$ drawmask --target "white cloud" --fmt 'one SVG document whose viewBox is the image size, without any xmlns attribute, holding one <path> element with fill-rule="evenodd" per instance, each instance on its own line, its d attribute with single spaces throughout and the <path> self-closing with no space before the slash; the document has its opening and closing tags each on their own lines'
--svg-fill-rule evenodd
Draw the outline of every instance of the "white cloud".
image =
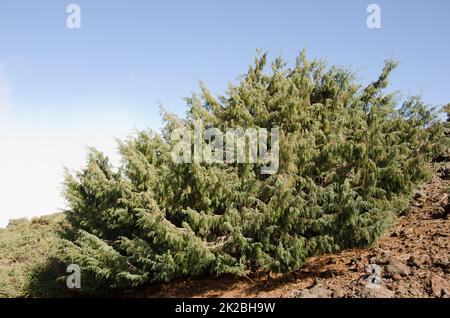
<svg viewBox="0 0 450 318">
<path fill-rule="evenodd" d="M 93 146 L 109 155 L 114 163 L 118 163 L 115 138 L 125 138 L 135 127 L 133 118 L 119 105 L 113 105 L 107 102 L 100 103 L 96 101 L 73 102 L 70 107 L 58 114 L 32 113 L 19 115 L 12 110 L 0 120 L 0 227 L 6 226 L 9 220 L 16 218 L 38 216 L 57 212 L 65 208 L 65 202 L 61 195 L 61 185 L 63 181 L 63 167 L 78 169 L 83 166 L 88 146 Z M 0 81 L 0 106 L 12 108 L 10 90 L 7 85 L 7 81 Z"/>
</svg>

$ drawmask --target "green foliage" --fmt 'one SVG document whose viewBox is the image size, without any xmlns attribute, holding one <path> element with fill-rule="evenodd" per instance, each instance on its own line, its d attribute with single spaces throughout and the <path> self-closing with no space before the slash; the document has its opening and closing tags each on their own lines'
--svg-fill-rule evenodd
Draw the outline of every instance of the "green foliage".
<svg viewBox="0 0 450 318">
<path fill-rule="evenodd" d="M 26 219 L 12 220 L 6 229 L 0 229 L 0 298 L 5 297 L 55 297 L 62 296 L 63 294 L 59 284 L 55 284 L 55 280 L 58 276 L 63 275 L 65 271 L 59 261 L 58 256 L 60 254 L 61 242 L 57 233 L 64 218 L 64 214 L 55 214 L 55 215 L 38 218 L 29 221 Z"/>
<path fill-rule="evenodd" d="M 67 217 L 71 227 L 66 243 L 67 261 L 81 266 L 84 273 L 92 277 L 92 287 L 84 280 L 85 291 L 92 292 L 106 288 L 127 288 L 155 281 L 168 281 L 178 277 L 225 274 L 243 275 L 249 270 L 257 268 L 280 272 L 294 271 L 301 267 L 308 256 L 337 251 L 344 248 L 361 247 L 373 244 L 406 206 L 415 187 L 428 176 L 427 162 L 443 150 L 444 126 L 437 121 L 433 111 L 417 97 L 409 98 L 400 105 L 398 95 L 383 92 L 388 85 L 388 77 L 397 64 L 388 60 L 379 78 L 365 88 L 360 85 L 351 71 L 338 67 L 329 67 L 322 61 L 308 61 L 302 52 L 293 68 L 288 68 L 281 58 L 275 59 L 267 73 L 266 54 L 259 56 L 237 85 L 231 85 L 225 95 L 214 98 L 202 83 L 200 93 L 186 99 L 189 109 L 187 118 L 181 119 L 165 113 L 166 125 L 161 135 L 143 131 L 118 144 L 123 161 L 119 168 L 112 167 L 107 157 L 95 150 L 91 150 L 85 168 L 79 172 L 67 173 L 65 195 L 70 205 Z M 229 128 L 280 128 L 280 169 L 276 175 L 261 175 L 259 164 L 175 164 L 169 154 L 174 145 L 169 134 L 178 126 L 192 127 L 197 118 L 223 131 Z"/>
</svg>

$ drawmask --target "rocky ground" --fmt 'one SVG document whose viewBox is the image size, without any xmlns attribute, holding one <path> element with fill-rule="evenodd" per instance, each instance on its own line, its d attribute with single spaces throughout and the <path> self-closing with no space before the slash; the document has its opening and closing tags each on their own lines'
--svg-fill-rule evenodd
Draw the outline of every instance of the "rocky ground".
<svg viewBox="0 0 450 318">
<path fill-rule="evenodd" d="M 441 297 L 450 298 L 450 222 L 449 218 L 450 206 L 449 200 L 450 186 L 450 161 L 449 156 L 443 159 L 447 163 L 435 163 L 435 173 L 432 179 L 416 192 L 408 209 L 398 217 L 396 224 L 378 243 L 375 248 L 347 250 L 336 254 L 310 258 L 300 271 L 289 274 L 277 275 L 260 272 L 244 278 L 222 276 L 217 278 L 191 279 L 156 285 L 113 295 L 119 297 L 252 297 L 338 297 Z M 28 221 L 18 220 L 11 222 L 7 229 L 0 229 L 0 297 L 35 297 L 64 296 L 65 285 L 60 288 L 55 288 L 53 273 L 48 264 L 53 264 L 57 273 L 65 272 L 61 268 L 49 261 L 58 251 L 59 238 L 57 232 L 65 215 L 56 214 Z M 42 266 L 49 269 L 38 275 Z"/>
<path fill-rule="evenodd" d="M 195 280 L 187 280 L 154 286 L 130 293 L 129 297 L 297 297 L 304 298 L 381 297 L 385 298 L 400 297 L 439 297 L 450 298 L 450 224 L 449 215 L 450 163 L 436 165 L 437 172 L 430 181 L 415 193 L 414 198 L 409 207 L 398 219 L 395 227 L 381 239 L 375 248 L 349 250 L 336 254 L 310 258 L 302 269 L 295 273 L 280 275 L 272 275 L 261 273 L 253 277 L 241 278 L 225 277 Z"/>
</svg>

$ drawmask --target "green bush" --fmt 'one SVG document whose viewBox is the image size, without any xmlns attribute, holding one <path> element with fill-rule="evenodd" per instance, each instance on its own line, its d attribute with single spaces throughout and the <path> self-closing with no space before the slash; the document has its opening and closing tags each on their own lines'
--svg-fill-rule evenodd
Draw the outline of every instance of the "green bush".
<svg viewBox="0 0 450 318">
<path fill-rule="evenodd" d="M 65 271 L 59 257 L 62 245 L 58 233 L 64 220 L 64 216 L 62 213 L 44 217 L 34 218 L 31 222 L 26 219 L 12 220 L 6 229 L 0 229 L 0 298 L 5 297 L 46 297 L 63 295 L 61 285 L 56 283 L 55 279 L 64 275 Z"/>
<path fill-rule="evenodd" d="M 397 64 L 387 61 L 379 78 L 365 88 L 359 84 L 353 72 L 339 67 L 329 67 L 322 61 L 308 61 L 303 52 L 292 69 L 278 57 L 267 72 L 266 54 L 258 57 L 237 85 L 231 85 L 225 95 L 216 98 L 201 84 L 201 93 L 185 99 L 189 107 L 188 116 L 183 119 L 164 113 L 166 125 L 161 134 L 143 131 L 118 144 L 123 161 L 120 167 L 114 168 L 103 154 L 93 149 L 89 153 L 86 167 L 78 172 L 66 174 L 65 195 L 70 205 L 66 215 L 71 227 L 66 239 L 67 262 L 79 264 L 87 280 L 83 280 L 85 292 L 96 292 L 110 288 L 127 288 L 155 281 L 168 281 L 178 277 L 225 274 L 243 275 L 257 268 L 278 272 L 299 270 L 308 256 L 337 251 L 346 248 L 367 246 L 373 244 L 406 206 L 415 187 L 428 176 L 427 161 L 443 150 L 444 128 L 428 106 L 415 96 L 401 103 L 397 94 L 384 93 L 389 75 Z M 206 126 L 212 126 L 224 131 L 228 128 L 280 128 L 280 166 L 277 174 L 263 176 L 260 172 L 261 164 L 175 164 L 171 158 L 174 142 L 169 138 L 176 127 L 193 127 L 195 120 L 202 120 Z"/>
</svg>

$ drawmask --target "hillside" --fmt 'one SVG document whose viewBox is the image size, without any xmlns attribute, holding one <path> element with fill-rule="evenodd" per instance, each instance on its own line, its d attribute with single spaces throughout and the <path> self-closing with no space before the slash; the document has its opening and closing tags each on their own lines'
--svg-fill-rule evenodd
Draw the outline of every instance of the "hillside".
<svg viewBox="0 0 450 318">
<path fill-rule="evenodd" d="M 0 229 L 0 297 L 20 297 L 32 295 L 44 296 L 51 290 L 54 283 L 50 280 L 45 284 L 41 286 L 33 286 L 34 279 L 33 274 L 39 272 L 44 268 L 47 268 L 52 257 L 57 253 L 59 240 L 57 236 L 57 231 L 60 227 L 60 223 L 64 220 L 64 215 L 60 213 L 33 219 L 29 221 L 25 219 L 11 221 L 6 229 Z M 44 290 L 44 294 L 39 293 L 41 289 Z"/>
<path fill-rule="evenodd" d="M 408 209 L 398 219 L 394 228 L 381 238 L 374 248 L 348 250 L 335 254 L 309 258 L 305 266 L 299 271 L 290 274 L 278 275 L 261 272 L 250 274 L 245 278 L 237 278 L 229 276 L 214 278 L 180 280 L 170 283 L 158 284 L 131 291 L 115 294 L 116 297 L 450 297 L 450 227 L 448 197 L 450 182 L 450 163 L 435 165 L 436 175 L 417 192 Z M 0 297 L 55 296 L 65 296 L 55 281 L 53 272 L 58 271 L 63 275 L 65 270 L 52 262 L 53 256 L 57 253 L 59 240 L 56 234 L 64 217 L 62 213 L 31 220 L 12 221 L 7 229 L 0 229 Z M 365 289 L 364 278 L 368 276 L 366 271 L 369 264 L 378 264 L 382 270 L 382 289 Z"/>
<path fill-rule="evenodd" d="M 121 294 L 134 297 L 284 297 L 327 298 L 358 297 L 380 298 L 393 297 L 438 297 L 450 298 L 450 229 L 449 210 L 450 164 L 436 165 L 436 175 L 417 192 L 409 207 L 398 219 L 394 228 L 381 238 L 374 248 L 348 250 L 336 254 L 310 258 L 301 271 L 283 275 L 270 275 L 266 273 L 260 273 L 241 279 L 226 277 L 198 280 L 190 280 L 156 286 L 136 292 Z M 365 288 L 368 264 L 378 264 L 382 271 L 382 287 L 378 289 Z"/>
</svg>

